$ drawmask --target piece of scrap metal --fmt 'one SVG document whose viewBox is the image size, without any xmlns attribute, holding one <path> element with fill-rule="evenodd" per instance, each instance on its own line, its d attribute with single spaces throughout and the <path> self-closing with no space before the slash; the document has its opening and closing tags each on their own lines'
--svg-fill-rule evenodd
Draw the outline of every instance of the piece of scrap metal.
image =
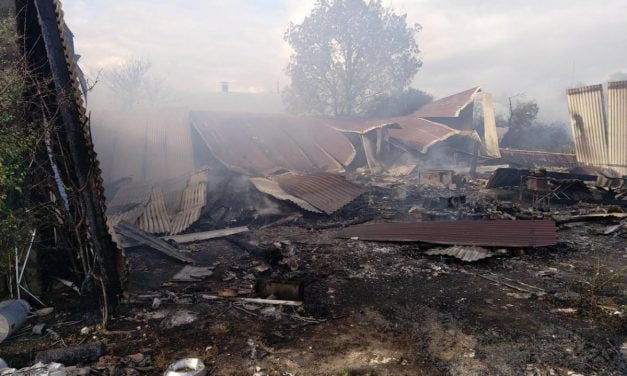
<svg viewBox="0 0 627 376">
<path fill-rule="evenodd" d="M 115 226 L 116 231 L 123 236 L 145 245 L 177 260 L 188 263 L 195 263 L 194 260 L 186 256 L 167 242 L 150 234 L 127 222 L 122 221 Z"/>
<path fill-rule="evenodd" d="M 494 253 L 486 248 L 474 246 L 451 246 L 453 247 L 441 248 L 437 248 L 431 249 L 425 252 L 425 254 L 430 255 L 438 255 L 451 256 L 462 260 L 463 261 L 472 262 L 487 258 L 494 256 Z"/>
<path fill-rule="evenodd" d="M 444 221 L 409 223 L 383 223 L 358 225 L 347 228 L 339 233 L 337 237 L 373 241 L 410 242 L 421 242 L 437 244 L 485 246 L 489 247 L 532 247 L 551 246 L 557 243 L 556 227 L 554 220 L 492 220 L 470 221 L 464 220 L 462 221 Z"/>
</svg>

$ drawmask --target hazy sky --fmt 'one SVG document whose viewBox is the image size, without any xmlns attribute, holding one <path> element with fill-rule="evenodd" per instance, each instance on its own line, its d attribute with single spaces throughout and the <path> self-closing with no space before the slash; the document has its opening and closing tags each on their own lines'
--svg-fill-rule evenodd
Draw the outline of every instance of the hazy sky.
<svg viewBox="0 0 627 376">
<path fill-rule="evenodd" d="M 508 95 L 522 93 L 539 101 L 542 116 L 548 120 L 567 120 L 564 92 L 567 87 L 604 82 L 615 72 L 627 72 L 627 0 L 490 0 L 386 0 L 398 13 L 407 13 L 409 22 L 421 24 L 423 28 L 417 37 L 424 65 L 415 78 L 413 86 L 427 91 L 439 97 L 477 85 L 495 94 L 495 99 L 504 103 Z M 259 92 L 276 90 L 277 80 L 282 87 L 289 82 L 282 72 L 291 51 L 282 38 L 289 21 L 301 21 L 313 6 L 312 0 L 63 0 L 66 21 L 75 34 L 75 45 L 85 71 L 91 74 L 132 57 L 146 57 L 152 62 L 154 73 L 164 79 L 167 86 L 176 90 L 194 92 L 218 91 L 220 81 L 230 81 L 233 90 Z"/>
</svg>

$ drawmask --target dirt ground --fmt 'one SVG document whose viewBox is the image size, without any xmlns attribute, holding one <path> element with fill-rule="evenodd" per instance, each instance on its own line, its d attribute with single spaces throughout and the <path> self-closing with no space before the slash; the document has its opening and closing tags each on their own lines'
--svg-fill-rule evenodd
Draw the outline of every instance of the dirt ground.
<svg viewBox="0 0 627 376">
<path fill-rule="evenodd" d="M 624 229 L 607 236 L 601 234 L 610 223 L 592 222 L 572 223 L 558 227 L 558 246 L 536 249 L 508 249 L 498 256 L 468 263 L 453 258 L 423 254 L 429 245 L 381 243 L 336 239 L 334 223 L 374 214 L 380 219 L 406 219 L 414 193 L 391 190 L 365 197 L 335 218 L 310 218 L 290 225 L 257 229 L 234 237 L 192 244 L 190 254 L 200 266 L 211 266 L 213 274 L 199 282 L 169 282 L 183 264 L 148 249 L 127 250 L 131 269 L 130 299 L 119 307 L 107 332 L 98 328 L 99 310 L 78 305 L 73 291 L 56 296 L 56 313 L 28 323 L 46 322 L 60 334 L 67 345 L 97 341 L 105 342 L 109 356 L 89 365 L 92 374 L 162 374 L 167 365 L 180 358 L 197 357 L 205 363 L 212 375 L 627 375 L 626 344 L 627 340 L 627 277 L 627 246 Z M 298 282 L 302 287 L 304 307 L 275 306 L 205 298 L 223 288 L 239 288 L 241 296 L 254 296 L 253 285 L 262 279 Z M 31 365 L 37 351 L 62 345 L 53 339 L 24 335 L 0 345 L 0 356 L 16 367 Z M 176 326 L 173 318 L 188 319 L 193 322 Z M 156 309 L 152 306 L 155 296 L 162 302 Z M 127 356 L 142 353 L 141 362 Z M 89 327 L 89 335 L 80 334 L 82 327 Z"/>
</svg>

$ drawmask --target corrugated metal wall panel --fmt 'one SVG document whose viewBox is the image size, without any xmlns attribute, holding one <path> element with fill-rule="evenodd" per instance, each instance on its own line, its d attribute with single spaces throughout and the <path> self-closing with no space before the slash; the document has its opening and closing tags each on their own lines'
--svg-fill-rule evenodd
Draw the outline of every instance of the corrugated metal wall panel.
<svg viewBox="0 0 627 376">
<path fill-rule="evenodd" d="M 607 124 L 602 84 L 583 87 L 566 90 L 571 125 L 575 142 L 577 159 L 580 163 L 598 166 L 606 166 L 608 161 L 607 154 Z"/>
<path fill-rule="evenodd" d="M 623 175 L 627 175 L 627 81 L 608 82 L 608 166 Z"/>
<path fill-rule="evenodd" d="M 147 232 L 155 234 L 167 234 L 170 230 L 170 220 L 166 209 L 164 196 L 160 188 L 154 188 L 151 194 L 150 199 L 138 221 L 139 228 Z"/>
<path fill-rule="evenodd" d="M 501 156 L 499 148 L 498 136 L 496 128 L 496 123 L 492 95 L 491 93 L 485 92 L 483 94 L 483 104 L 484 130 L 484 138 L 485 150 L 488 156 L 495 158 L 500 158 Z"/>
</svg>

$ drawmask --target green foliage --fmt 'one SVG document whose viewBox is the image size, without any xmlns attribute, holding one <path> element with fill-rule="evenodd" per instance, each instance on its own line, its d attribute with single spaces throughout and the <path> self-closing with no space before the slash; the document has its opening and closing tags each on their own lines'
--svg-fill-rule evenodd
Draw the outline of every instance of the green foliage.
<svg viewBox="0 0 627 376">
<path fill-rule="evenodd" d="M 29 193 L 26 183 L 26 179 L 33 158 L 35 139 L 24 119 L 24 99 L 23 95 L 25 86 L 24 71 L 21 67 L 15 42 L 15 28 L 13 19 L 6 18 L 0 21 L 0 263 L 6 262 L 6 253 L 17 247 L 21 249 L 27 241 L 29 232 L 32 225 L 28 207 L 28 197 Z"/>
<path fill-rule="evenodd" d="M 420 67 L 419 51 L 415 36 L 420 26 L 407 26 L 406 15 L 398 15 L 390 8 L 386 8 L 377 0 L 318 0 L 312 11 L 301 24 L 290 24 L 284 38 L 294 50 L 286 70 L 291 79 L 291 86 L 284 91 L 284 100 L 289 111 L 297 113 L 308 113 L 339 116 L 364 115 L 377 100 L 405 90 Z"/>
</svg>

